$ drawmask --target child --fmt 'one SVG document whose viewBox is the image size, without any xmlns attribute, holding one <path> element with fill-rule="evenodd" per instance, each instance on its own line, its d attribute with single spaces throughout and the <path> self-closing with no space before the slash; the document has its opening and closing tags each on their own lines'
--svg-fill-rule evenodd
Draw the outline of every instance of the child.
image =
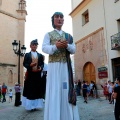
<svg viewBox="0 0 120 120">
<path fill-rule="evenodd" d="M 12 89 L 10 89 L 9 92 L 9 104 L 11 100 L 12 103 L 12 95 L 13 97 Z"/>
</svg>

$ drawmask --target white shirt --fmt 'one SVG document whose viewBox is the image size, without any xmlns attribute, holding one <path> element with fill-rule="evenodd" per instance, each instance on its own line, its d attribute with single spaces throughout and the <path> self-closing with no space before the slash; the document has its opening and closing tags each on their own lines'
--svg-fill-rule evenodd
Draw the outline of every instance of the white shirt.
<svg viewBox="0 0 120 120">
<path fill-rule="evenodd" d="M 37 56 L 37 52 L 35 51 L 36 52 L 31 51 L 31 53 L 34 57 L 35 59 Z"/>
<path fill-rule="evenodd" d="M 9 96 L 12 96 L 13 93 L 11 92 L 9 92 Z"/>
<path fill-rule="evenodd" d="M 57 49 L 56 45 L 51 45 L 50 42 L 50 38 L 48 33 L 46 33 L 44 37 L 44 40 L 42 46 L 42 51 L 46 53 L 51 55 L 54 54 L 54 53 Z M 68 44 L 67 50 L 71 53 L 69 54 L 74 54 L 76 50 L 75 44 L 73 42 L 72 44 Z M 60 31 L 55 29 L 60 35 L 61 35 L 63 31 L 61 29 Z"/>
<path fill-rule="evenodd" d="M 112 89 L 113 90 L 111 85 L 109 85 L 108 88 L 108 92 L 111 93 L 112 93 Z"/>
</svg>

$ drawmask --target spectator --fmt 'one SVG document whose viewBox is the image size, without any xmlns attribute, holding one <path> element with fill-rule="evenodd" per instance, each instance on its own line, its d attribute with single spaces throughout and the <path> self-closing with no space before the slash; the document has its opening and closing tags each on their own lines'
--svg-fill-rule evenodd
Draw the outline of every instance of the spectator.
<svg viewBox="0 0 120 120">
<path fill-rule="evenodd" d="M 10 89 L 9 92 L 9 103 L 12 102 L 13 92 L 12 94 L 12 89 Z"/>
<path fill-rule="evenodd" d="M 46 85 L 47 71 L 47 67 L 48 67 L 46 63 L 44 62 L 45 60 L 45 56 L 43 54 L 43 58 L 44 66 L 42 71 L 41 72 L 42 87 L 42 95 L 43 93 L 42 97 L 43 95 L 43 101 L 45 99 L 46 89 Z"/>
<path fill-rule="evenodd" d="M 108 98 L 110 105 L 111 103 L 112 93 L 113 91 L 111 81 L 108 81 L 108 86 L 107 84 L 108 92 Z"/>
<path fill-rule="evenodd" d="M 21 89 L 20 84 L 16 83 L 15 84 L 14 88 L 15 90 L 15 104 L 14 104 L 16 107 L 20 105 L 21 105 Z"/>
<path fill-rule="evenodd" d="M 108 94 L 107 82 L 106 81 L 104 85 L 101 85 L 101 86 L 103 89 L 103 93 L 106 99 L 107 100 L 108 100 L 108 96 L 109 92 Z"/>
<path fill-rule="evenodd" d="M 93 81 L 91 81 L 90 86 L 90 96 L 94 97 L 93 96 L 93 84 L 94 86 Z"/>
<path fill-rule="evenodd" d="M 77 85 L 78 95 L 81 95 L 81 80 L 79 78 Z"/>
<path fill-rule="evenodd" d="M 120 120 L 120 77 L 118 77 L 116 83 L 117 81 L 118 85 L 119 86 L 115 87 L 114 91 L 114 95 L 113 96 L 115 100 L 116 98 L 115 108 L 114 112 L 115 110 L 114 114 L 115 116 L 115 120 Z"/>
<path fill-rule="evenodd" d="M 85 81 L 83 81 L 83 86 L 82 90 L 83 88 L 83 92 L 84 102 L 88 103 L 87 102 L 87 85 Z"/>
<path fill-rule="evenodd" d="M 3 98 L 2 103 L 5 102 L 6 102 L 6 98 L 7 86 L 6 87 L 5 83 L 3 83 L 2 88 L 2 94 Z"/>
</svg>

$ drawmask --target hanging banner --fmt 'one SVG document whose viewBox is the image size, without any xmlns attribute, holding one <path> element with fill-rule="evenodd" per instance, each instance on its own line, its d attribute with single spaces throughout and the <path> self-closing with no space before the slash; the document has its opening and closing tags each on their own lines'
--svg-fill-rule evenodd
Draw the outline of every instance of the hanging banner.
<svg viewBox="0 0 120 120">
<path fill-rule="evenodd" d="M 108 78 L 108 74 L 107 67 L 101 67 L 99 68 L 98 69 L 98 77 L 99 79 Z"/>
</svg>

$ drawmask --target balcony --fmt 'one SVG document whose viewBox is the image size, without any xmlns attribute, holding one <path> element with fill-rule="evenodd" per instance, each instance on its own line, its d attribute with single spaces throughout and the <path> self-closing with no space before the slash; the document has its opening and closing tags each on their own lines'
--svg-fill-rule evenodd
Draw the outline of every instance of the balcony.
<svg viewBox="0 0 120 120">
<path fill-rule="evenodd" d="M 120 32 L 116 34 L 111 36 L 111 50 L 120 50 Z"/>
</svg>

